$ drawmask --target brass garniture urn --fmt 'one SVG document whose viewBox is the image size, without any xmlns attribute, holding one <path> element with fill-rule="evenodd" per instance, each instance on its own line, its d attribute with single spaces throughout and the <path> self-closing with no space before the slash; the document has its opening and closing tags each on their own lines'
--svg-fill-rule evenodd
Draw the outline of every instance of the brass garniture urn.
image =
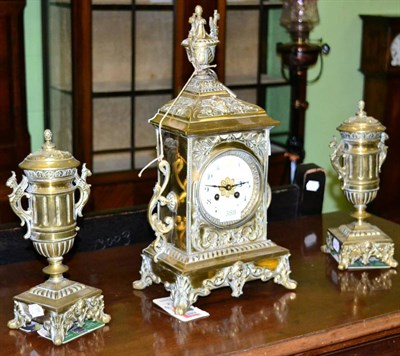
<svg viewBox="0 0 400 356">
<path fill-rule="evenodd" d="M 356 212 L 351 215 L 358 220 L 350 224 L 328 229 L 326 244 L 322 247 L 322 251 L 329 253 L 337 260 L 339 269 L 380 268 L 396 267 L 398 263 L 394 260 L 394 244 L 390 237 L 377 227 L 365 221 L 369 215 L 366 211 L 366 207 L 377 195 L 379 188 L 379 172 L 388 152 L 384 141 L 389 137 L 385 132 L 385 127 L 377 120 L 368 116 L 364 110 L 364 101 L 359 101 L 359 110 L 356 115 L 345 121 L 337 128 L 341 135 L 342 141 L 337 143 L 335 137 L 330 146 L 335 150 L 331 155 L 331 162 L 339 177 L 342 182 L 342 188 L 348 201 L 355 206 Z"/>
<path fill-rule="evenodd" d="M 90 192 L 90 185 L 86 183 L 86 177 L 92 174 L 83 164 L 81 176 L 78 175 L 77 168 L 80 163 L 68 152 L 57 150 L 52 140 L 52 133 L 47 129 L 44 133 L 45 142 L 39 151 L 29 154 L 19 166 L 25 171 L 21 181 L 18 185 L 15 173 L 8 179 L 7 185 L 14 190 L 9 196 L 10 205 L 16 214 L 21 220 L 21 225 L 27 225 L 27 231 L 23 238 L 31 239 L 35 249 L 41 255 L 47 257 L 49 265 L 42 270 L 49 276 L 47 281 L 34 287 L 27 291 L 14 297 L 14 319 L 8 322 L 8 328 L 15 329 L 25 327 L 34 321 L 42 323 L 44 328 L 49 334 L 54 344 L 59 345 L 63 342 L 65 335 L 75 322 L 80 327 L 89 319 L 101 323 L 106 323 L 110 321 L 110 316 L 104 313 L 104 306 L 102 290 L 66 279 L 63 275 L 69 268 L 62 264 L 63 256 L 72 248 L 78 228 L 76 224 L 76 216 L 82 216 L 82 210 L 88 200 Z M 79 189 L 79 200 L 75 203 L 75 191 Z M 28 209 L 23 208 L 23 199 L 28 201 Z"/>
</svg>

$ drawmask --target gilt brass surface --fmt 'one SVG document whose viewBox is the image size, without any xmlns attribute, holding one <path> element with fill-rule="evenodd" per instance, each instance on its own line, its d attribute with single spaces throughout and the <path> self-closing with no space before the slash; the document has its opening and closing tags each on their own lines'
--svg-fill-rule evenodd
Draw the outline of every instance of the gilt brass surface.
<svg viewBox="0 0 400 356">
<path fill-rule="evenodd" d="M 331 254 L 338 262 L 338 269 L 359 268 L 386 268 L 395 267 L 399 264 L 394 259 L 394 244 L 390 237 L 377 227 L 365 221 L 369 215 L 366 211 L 367 204 L 376 198 L 379 188 L 379 173 L 387 154 L 387 147 L 384 142 L 388 137 L 385 132 L 385 127 L 377 120 L 368 116 L 364 110 L 364 102 L 360 101 L 357 115 L 345 121 L 337 128 L 343 138 L 338 144 L 335 138 L 330 145 L 335 149 L 331 156 L 332 165 L 337 172 L 342 183 L 342 188 L 348 201 L 355 206 L 356 212 L 351 215 L 358 220 L 350 224 L 328 229 L 326 244 L 322 247 L 322 251 Z"/>
<path fill-rule="evenodd" d="M 190 19 L 191 27 L 188 38 L 182 42 L 194 67 L 194 73 L 178 97 L 162 107 L 150 121 L 156 128 L 159 178 L 148 207 L 148 218 L 157 238 L 142 253 L 141 279 L 133 283 L 134 289 L 142 289 L 154 283 L 163 283 L 170 295 L 177 313 L 182 314 L 201 296 L 206 296 L 214 289 L 227 286 L 232 289 L 232 297 L 240 296 L 245 283 L 252 280 L 273 281 L 290 289 L 296 288 L 296 282 L 290 279 L 289 251 L 277 245 L 267 237 L 267 211 L 272 193 L 267 182 L 270 147 L 270 129 L 278 124 L 262 108 L 238 99 L 229 89 L 219 82 L 211 64 L 218 41 L 217 12 L 209 19 L 210 33 L 205 32 L 205 21 L 202 17 L 202 8 L 198 5 Z"/>
<path fill-rule="evenodd" d="M 65 335 L 75 322 L 81 327 L 88 318 L 106 324 L 111 318 L 103 312 L 104 304 L 101 290 L 76 282 L 66 279 L 63 275 L 69 268 L 62 264 L 63 256 L 72 248 L 78 228 L 76 223 L 77 216 L 82 216 L 82 210 L 88 200 L 90 192 L 90 185 L 86 183 L 86 178 L 91 175 L 90 171 L 83 165 L 81 176 L 77 172 L 79 162 L 68 152 L 57 150 L 53 142 L 50 130 L 44 132 L 45 142 L 40 150 L 27 156 L 19 166 L 25 171 L 21 181 L 18 185 L 14 171 L 6 184 L 13 190 L 9 197 L 11 208 L 21 220 L 21 225 L 27 225 L 27 231 L 23 238 L 32 240 L 33 246 L 39 254 L 47 258 L 49 264 L 42 271 L 50 277 L 47 281 L 34 287 L 29 290 L 14 297 L 14 319 L 9 321 L 8 325 L 11 330 L 26 326 L 34 319 L 29 310 L 29 306 L 36 305 L 43 309 L 43 314 L 40 318 L 44 328 L 49 332 L 54 344 L 59 345 L 63 342 Z M 75 191 L 79 189 L 79 200 L 75 202 Z M 24 209 L 24 200 L 28 200 L 28 209 Z"/>
</svg>

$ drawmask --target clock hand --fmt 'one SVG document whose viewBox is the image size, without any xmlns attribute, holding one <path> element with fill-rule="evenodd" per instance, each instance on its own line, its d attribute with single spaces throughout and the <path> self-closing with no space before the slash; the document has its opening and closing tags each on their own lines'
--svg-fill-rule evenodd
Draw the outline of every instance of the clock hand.
<svg viewBox="0 0 400 356">
<path fill-rule="evenodd" d="M 248 183 L 249 182 L 239 182 L 239 183 L 231 185 L 231 187 L 241 186 Z"/>
<path fill-rule="evenodd" d="M 205 185 L 208 187 L 221 188 L 226 188 L 224 186 L 218 185 Z"/>
<path fill-rule="evenodd" d="M 207 187 L 222 188 L 229 191 L 230 190 L 234 187 L 239 186 L 241 186 L 249 182 L 240 182 L 236 184 L 217 185 L 206 185 Z"/>
</svg>

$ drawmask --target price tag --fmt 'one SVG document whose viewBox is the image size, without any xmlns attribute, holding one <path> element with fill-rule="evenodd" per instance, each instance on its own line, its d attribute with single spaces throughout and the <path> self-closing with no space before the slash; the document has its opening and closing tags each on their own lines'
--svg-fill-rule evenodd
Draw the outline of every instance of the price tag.
<svg viewBox="0 0 400 356">
<path fill-rule="evenodd" d="M 32 304 L 28 305 L 29 314 L 33 317 L 32 318 L 40 317 L 44 315 L 44 310 L 40 305 L 36 304 Z"/>
</svg>

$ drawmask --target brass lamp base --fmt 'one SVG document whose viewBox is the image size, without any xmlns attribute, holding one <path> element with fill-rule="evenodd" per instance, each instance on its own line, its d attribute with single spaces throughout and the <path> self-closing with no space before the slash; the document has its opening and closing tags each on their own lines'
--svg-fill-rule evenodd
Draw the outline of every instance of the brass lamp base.
<svg viewBox="0 0 400 356">
<path fill-rule="evenodd" d="M 398 262 L 393 259 L 394 251 L 394 244 L 390 237 L 374 225 L 361 221 L 363 222 L 355 222 L 335 228 L 328 229 L 326 244 L 321 248 L 323 252 L 331 254 L 337 261 L 339 270 L 350 269 L 375 269 L 397 267 Z"/>
<path fill-rule="evenodd" d="M 290 254 L 288 250 L 276 245 L 270 241 L 258 243 L 258 248 L 248 251 L 243 251 L 227 256 L 218 256 L 218 252 L 209 259 L 204 260 L 193 258 L 193 261 L 184 261 L 180 258 L 178 251 L 171 246 L 171 251 L 160 255 L 156 256 L 153 243 L 143 251 L 142 257 L 141 276 L 140 280 L 133 282 L 133 289 L 143 289 L 153 283 L 163 283 L 166 289 L 170 294 L 176 313 L 182 315 L 194 304 L 199 296 L 206 296 L 214 289 L 229 286 L 232 290 L 232 296 L 237 297 L 241 296 L 244 284 L 248 281 L 259 279 L 264 282 L 273 279 L 275 283 L 281 284 L 289 289 L 295 289 L 298 283 L 289 278 L 290 271 L 289 260 Z M 173 248 L 176 256 L 171 255 Z"/>
<path fill-rule="evenodd" d="M 8 322 L 8 327 L 12 329 L 17 329 L 25 326 L 35 319 L 32 313 L 32 308 L 37 309 L 43 308 L 43 316 L 38 317 L 44 328 L 49 333 L 54 345 L 61 345 L 68 331 L 75 323 L 79 326 L 83 326 L 86 320 L 91 320 L 102 323 L 107 323 L 111 320 L 110 316 L 104 313 L 104 304 L 102 290 L 63 278 L 54 282 L 50 279 L 14 297 L 14 318 Z"/>
</svg>

